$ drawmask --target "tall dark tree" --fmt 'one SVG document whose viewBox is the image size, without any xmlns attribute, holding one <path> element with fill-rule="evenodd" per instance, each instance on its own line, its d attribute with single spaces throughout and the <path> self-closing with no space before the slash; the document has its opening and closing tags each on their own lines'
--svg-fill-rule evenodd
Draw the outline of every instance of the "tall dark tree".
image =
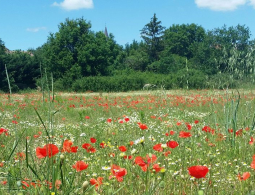
<svg viewBox="0 0 255 195">
<path fill-rule="evenodd" d="M 164 32 L 165 26 L 164 28 L 161 24 L 161 21 L 158 21 L 158 19 L 156 16 L 156 14 L 154 14 L 154 15 L 149 23 L 145 25 L 141 31 L 141 36 L 144 41 L 146 45 L 146 49 L 151 61 L 155 61 L 159 59 L 159 54 L 163 49 L 162 37 Z"/>
</svg>

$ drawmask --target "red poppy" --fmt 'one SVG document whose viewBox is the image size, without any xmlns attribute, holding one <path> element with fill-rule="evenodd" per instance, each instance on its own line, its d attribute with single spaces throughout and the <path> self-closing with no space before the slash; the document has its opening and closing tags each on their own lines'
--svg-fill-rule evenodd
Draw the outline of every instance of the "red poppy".
<svg viewBox="0 0 255 195">
<path fill-rule="evenodd" d="M 111 123 L 112 121 L 111 117 L 110 119 L 109 117 L 107 120 L 108 123 Z"/>
<path fill-rule="evenodd" d="M 131 146 L 135 143 L 133 141 L 130 141 L 130 146 Z"/>
<path fill-rule="evenodd" d="M 90 142 L 92 143 L 96 143 L 97 140 L 96 139 L 92 137 L 91 139 L 90 137 Z"/>
<path fill-rule="evenodd" d="M 101 144 L 100 142 L 100 147 L 103 148 L 107 147 L 106 146 L 106 144 L 102 142 Z"/>
<path fill-rule="evenodd" d="M 146 124 L 138 123 L 138 124 L 140 128 L 140 129 L 144 130 L 148 129 L 148 128 Z"/>
<path fill-rule="evenodd" d="M 132 155 L 126 156 L 128 155 L 123 156 L 124 159 L 128 159 L 130 160 L 134 157 Z"/>
<path fill-rule="evenodd" d="M 127 151 L 127 148 L 124 146 L 120 146 L 119 149 L 122 153 L 123 152 Z"/>
<path fill-rule="evenodd" d="M 110 179 L 114 177 L 116 178 L 118 182 L 122 182 L 123 181 L 123 177 L 127 174 L 127 170 L 124 168 L 120 168 L 122 167 L 113 164 L 111 168 L 111 173 L 113 174 L 109 176 L 109 180 Z"/>
<path fill-rule="evenodd" d="M 39 158 L 44 158 L 48 156 L 50 158 L 55 155 L 59 152 L 59 150 L 57 146 L 53 144 L 46 144 L 43 148 L 37 147 L 36 150 L 36 156 Z"/>
<path fill-rule="evenodd" d="M 186 122 L 186 126 L 188 130 L 191 130 L 192 128 L 191 124 L 187 123 Z"/>
<path fill-rule="evenodd" d="M 251 137 L 249 143 L 251 146 L 254 142 L 254 138 L 252 137 Z"/>
<path fill-rule="evenodd" d="M 162 152 L 163 150 L 162 146 L 161 145 L 163 144 L 157 144 L 153 146 L 153 149 L 156 151 Z"/>
<path fill-rule="evenodd" d="M 197 165 L 199 166 L 192 166 L 188 168 L 189 174 L 194 177 L 197 178 L 202 178 L 206 176 L 206 175 L 209 171 L 209 169 L 205 166 L 201 166 Z"/>
<path fill-rule="evenodd" d="M 14 120 L 12 120 L 13 125 L 14 124 L 18 124 L 18 122 Z"/>
<path fill-rule="evenodd" d="M 195 120 L 194 123 L 197 124 L 200 122 L 197 120 Z"/>
<path fill-rule="evenodd" d="M 242 136 L 243 130 L 242 129 L 238 129 L 240 130 L 236 131 L 236 136 Z"/>
<path fill-rule="evenodd" d="M 22 185 L 22 188 L 25 189 L 30 186 L 26 181 L 21 181 Z"/>
<path fill-rule="evenodd" d="M 25 160 L 26 156 L 24 152 L 18 152 L 16 155 L 15 160 Z"/>
<path fill-rule="evenodd" d="M 75 169 L 76 169 L 77 172 L 79 172 L 88 168 L 88 164 L 84 163 L 86 162 L 81 161 L 77 161 L 76 164 L 75 163 L 72 167 Z"/>
<path fill-rule="evenodd" d="M 243 173 L 242 177 L 239 173 L 238 175 L 238 178 L 240 181 L 248 179 L 250 177 L 250 173 L 249 172 L 244 172 L 246 173 Z"/>
<path fill-rule="evenodd" d="M 255 169 L 255 155 L 253 155 L 252 159 L 253 157 L 253 159 L 250 166 L 251 166 L 251 168 Z"/>
<path fill-rule="evenodd" d="M 169 141 L 166 143 L 168 147 L 172 148 L 176 148 L 179 144 L 175 141 Z"/>
<path fill-rule="evenodd" d="M 154 172 L 158 172 L 164 167 L 160 167 L 158 164 L 154 164 L 152 168 L 156 171 Z"/>
<path fill-rule="evenodd" d="M 91 185 L 95 185 L 95 186 L 97 190 L 99 186 L 103 184 L 103 182 L 102 182 L 104 178 L 103 177 L 99 177 L 96 179 L 92 178 L 91 180 L 90 178 L 90 183 Z"/>
<path fill-rule="evenodd" d="M 92 148 L 91 144 L 87 143 L 84 143 L 82 146 L 82 148 L 86 149 L 86 150 L 90 148 L 91 146 Z"/>
<path fill-rule="evenodd" d="M 139 165 L 144 172 L 146 172 L 149 165 L 157 160 L 157 159 L 156 155 L 152 154 L 153 155 L 148 156 L 150 155 L 146 155 L 146 158 L 140 157 L 142 156 L 137 156 L 135 159 L 135 164 Z"/>
<path fill-rule="evenodd" d="M 126 117 L 124 120 L 127 122 L 131 120 L 130 119 Z"/>
<path fill-rule="evenodd" d="M 191 133 L 189 132 L 182 131 L 179 133 L 179 137 L 182 138 L 186 138 L 191 137 Z"/>
<path fill-rule="evenodd" d="M 6 137 L 8 134 L 7 132 L 9 131 L 7 129 L 1 128 L 0 129 L 0 135 L 3 133 L 5 133 Z"/>
<path fill-rule="evenodd" d="M 90 119 L 90 117 L 89 116 L 85 116 L 85 119 Z"/>
<path fill-rule="evenodd" d="M 170 154 L 171 154 L 171 151 L 167 151 L 165 152 L 164 153 L 165 158 L 166 157 Z"/>
<path fill-rule="evenodd" d="M 170 135 L 174 135 L 175 133 L 175 132 L 171 130 L 170 133 Z"/>
<path fill-rule="evenodd" d="M 87 152 L 90 153 L 95 153 L 96 151 L 97 150 L 93 147 L 91 147 L 87 149 Z"/>
<path fill-rule="evenodd" d="M 63 144 L 63 148 L 61 152 L 76 153 L 78 148 L 78 146 L 73 146 L 72 148 L 73 142 L 70 140 L 65 140 Z"/>
</svg>

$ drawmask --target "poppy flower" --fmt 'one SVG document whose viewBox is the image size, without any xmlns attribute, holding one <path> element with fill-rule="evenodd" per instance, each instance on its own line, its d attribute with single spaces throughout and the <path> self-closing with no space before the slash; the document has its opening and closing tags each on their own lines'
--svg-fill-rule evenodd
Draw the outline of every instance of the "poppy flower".
<svg viewBox="0 0 255 195">
<path fill-rule="evenodd" d="M 252 159 L 253 157 L 253 159 L 250 166 L 251 166 L 251 168 L 255 169 L 255 155 L 253 155 Z"/>
<path fill-rule="evenodd" d="M 240 130 L 236 131 L 236 136 L 242 136 L 243 130 L 242 129 L 238 129 Z"/>
<path fill-rule="evenodd" d="M 18 152 L 16 155 L 15 160 L 25 160 L 26 156 L 24 152 Z"/>
<path fill-rule="evenodd" d="M 96 151 L 97 150 L 93 147 L 89 147 L 91 148 L 87 149 L 87 152 L 90 153 L 95 153 Z"/>
<path fill-rule="evenodd" d="M 197 124 L 200 122 L 197 120 L 195 120 L 194 123 Z"/>
<path fill-rule="evenodd" d="M 85 116 L 85 119 L 90 119 L 90 117 L 89 116 Z"/>
<path fill-rule="evenodd" d="M 154 164 L 152 168 L 156 171 L 154 172 L 158 172 L 164 167 L 160 167 L 158 164 Z"/>
<path fill-rule="evenodd" d="M 135 159 L 135 164 L 139 165 L 144 172 L 146 172 L 148 167 L 149 167 L 149 165 L 157 160 L 157 159 L 156 155 L 152 154 L 153 155 L 146 155 L 146 158 L 140 157 L 142 156 L 137 156 Z"/>
<path fill-rule="evenodd" d="M 242 177 L 239 173 L 238 175 L 238 178 L 240 181 L 248 179 L 250 177 L 250 173 L 249 172 L 244 172 L 246 173 L 243 173 Z"/>
<path fill-rule="evenodd" d="M 46 144 L 43 148 L 37 147 L 36 150 L 36 156 L 39 158 L 44 158 L 48 156 L 50 158 L 55 155 L 59 152 L 59 150 L 57 146 L 53 144 Z"/>
<path fill-rule="evenodd" d="M 174 135 L 175 133 L 175 132 L 171 130 L 170 133 L 170 135 Z"/>
<path fill-rule="evenodd" d="M 5 133 L 6 137 L 8 134 L 7 132 L 9 131 L 7 129 L 1 128 L 0 129 L 0 135 L 3 133 Z"/>
<path fill-rule="evenodd" d="M 75 163 L 72 167 L 75 169 L 76 169 L 77 172 L 79 172 L 88 168 L 88 164 L 84 163 L 86 162 L 81 161 L 77 161 L 76 164 Z"/>
<path fill-rule="evenodd" d="M 157 144 L 153 146 L 153 148 L 155 151 L 162 152 L 163 150 L 162 146 L 161 145 L 163 144 Z"/>
<path fill-rule="evenodd" d="M 197 178 L 202 178 L 206 176 L 206 175 L 209 171 L 209 169 L 205 166 L 201 166 L 197 165 L 199 166 L 192 166 L 188 168 L 189 174 L 194 177 Z"/>
<path fill-rule="evenodd" d="M 21 181 L 22 185 L 22 188 L 25 189 L 30 186 L 26 181 Z"/>
<path fill-rule="evenodd" d="M 176 125 L 179 126 L 181 125 L 181 122 L 177 122 Z"/>
<path fill-rule="evenodd" d="M 96 143 L 97 140 L 96 139 L 92 137 L 91 139 L 90 137 L 90 142 L 92 143 Z"/>
<path fill-rule="evenodd" d="M 165 158 L 166 157 L 170 154 L 171 154 L 171 151 L 167 151 L 165 152 L 164 153 Z"/>
<path fill-rule="evenodd" d="M 146 124 L 138 123 L 139 126 L 141 130 L 145 130 L 148 129 L 147 125 Z"/>
<path fill-rule="evenodd" d="M 251 146 L 254 142 L 254 138 L 252 137 L 251 137 L 249 143 Z"/>
<path fill-rule="evenodd" d="M 186 122 L 186 126 L 188 130 L 191 130 L 192 128 L 191 124 L 187 123 Z"/>
<path fill-rule="evenodd" d="M 86 150 L 90 148 L 91 146 L 92 148 L 91 144 L 87 143 L 84 143 L 82 146 L 82 148 L 86 149 Z"/>
<path fill-rule="evenodd" d="M 99 186 L 103 184 L 103 182 L 102 182 L 104 178 L 103 177 L 99 177 L 96 179 L 92 178 L 91 180 L 90 178 L 90 183 L 91 185 L 95 185 L 95 186 L 97 190 Z"/>
<path fill-rule="evenodd" d="M 129 122 L 130 120 L 130 119 L 126 117 L 124 120 L 126 121 L 124 122 Z"/>
<path fill-rule="evenodd" d="M 110 119 L 109 117 L 107 120 L 108 123 L 111 123 L 112 121 L 111 117 Z"/>
<path fill-rule="evenodd" d="M 123 152 L 127 151 L 127 148 L 124 146 L 120 146 L 119 149 L 122 153 Z"/>
<path fill-rule="evenodd" d="M 179 137 L 182 138 L 186 138 L 191 137 L 191 133 L 189 132 L 182 131 L 179 133 Z"/>
<path fill-rule="evenodd" d="M 73 146 L 72 148 L 73 142 L 70 140 L 65 140 L 63 144 L 63 147 L 62 152 L 75 153 L 77 152 L 78 146 Z"/>
<path fill-rule="evenodd" d="M 101 144 L 100 142 L 100 147 L 103 148 L 107 147 L 106 146 L 106 144 L 102 142 Z"/>
<path fill-rule="evenodd" d="M 128 159 L 130 160 L 134 157 L 132 155 L 126 156 L 128 155 L 123 156 L 124 159 Z"/>
<path fill-rule="evenodd" d="M 124 168 L 120 168 L 122 167 L 113 164 L 111 167 L 111 171 L 112 175 L 110 175 L 109 179 L 113 178 L 114 177 L 116 178 L 118 182 L 122 182 L 123 181 L 123 177 L 127 174 L 127 170 Z"/>
<path fill-rule="evenodd" d="M 169 141 L 166 143 L 168 147 L 172 148 L 176 148 L 179 144 L 175 141 Z"/>
</svg>

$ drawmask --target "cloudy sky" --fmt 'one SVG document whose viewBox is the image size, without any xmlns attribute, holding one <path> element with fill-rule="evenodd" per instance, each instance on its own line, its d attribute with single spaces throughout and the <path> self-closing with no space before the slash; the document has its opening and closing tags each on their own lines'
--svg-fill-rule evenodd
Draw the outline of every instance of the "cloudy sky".
<svg viewBox="0 0 255 195">
<path fill-rule="evenodd" d="M 0 38 L 10 50 L 14 50 L 18 49 L 25 50 L 31 48 L 35 49 L 45 43 L 50 33 L 54 33 L 58 31 L 58 26 L 60 22 L 64 22 L 66 18 L 73 19 L 84 17 L 83 18 L 91 22 L 93 31 L 102 31 L 107 25 L 108 32 L 113 34 L 117 43 L 123 45 L 130 43 L 134 40 L 140 41 L 140 31 L 150 20 L 154 13 L 161 22 L 167 28 L 174 24 L 187 24 L 194 23 L 200 25 L 208 30 L 223 26 L 225 24 L 228 26 L 245 25 L 250 28 L 253 38 L 255 38 L 255 27 L 254 23 L 255 15 L 255 0 L 0 0 Z"/>
</svg>

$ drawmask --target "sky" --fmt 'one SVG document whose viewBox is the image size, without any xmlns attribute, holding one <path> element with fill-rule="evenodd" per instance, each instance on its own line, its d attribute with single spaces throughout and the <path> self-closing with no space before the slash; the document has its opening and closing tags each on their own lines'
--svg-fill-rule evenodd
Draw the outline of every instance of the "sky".
<svg viewBox="0 0 255 195">
<path fill-rule="evenodd" d="M 65 22 L 67 18 L 72 19 L 83 18 L 92 24 L 91 30 L 95 32 L 102 31 L 107 27 L 108 33 L 112 33 L 116 42 L 121 45 L 134 42 L 132 40 L 141 41 L 140 30 L 149 22 L 155 13 L 158 19 L 164 27 L 168 28 L 174 24 L 189 24 L 194 23 L 201 26 L 206 30 L 211 30 L 215 28 L 221 28 L 224 24 L 228 27 L 232 26 L 243 25 L 249 27 L 253 40 L 255 36 L 255 27 L 254 23 L 255 15 L 255 0 L 0 0 L 0 38 L 8 49 L 13 50 L 22 50 L 35 49 L 46 43 L 49 34 L 58 32 L 58 26 L 61 22 Z"/>
</svg>

